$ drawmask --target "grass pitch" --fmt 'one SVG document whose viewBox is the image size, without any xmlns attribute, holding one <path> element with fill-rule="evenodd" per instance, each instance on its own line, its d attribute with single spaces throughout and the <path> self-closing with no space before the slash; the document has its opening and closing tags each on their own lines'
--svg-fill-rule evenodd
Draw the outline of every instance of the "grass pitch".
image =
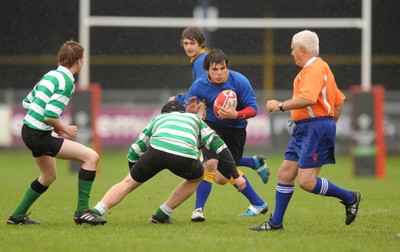
<svg viewBox="0 0 400 252">
<path fill-rule="evenodd" d="M 308 251 L 399 251 L 400 241 L 395 235 L 400 232 L 400 157 L 389 157 L 387 161 L 387 173 L 385 179 L 380 180 L 368 177 L 353 177 L 350 158 L 342 156 L 337 157 L 337 164 L 324 167 L 320 175 L 327 178 L 341 187 L 361 191 L 363 199 L 356 222 L 349 226 L 344 225 L 345 213 L 343 205 L 335 198 L 323 197 L 304 192 L 296 186 L 295 191 L 286 214 L 284 225 L 286 230 L 275 232 L 254 232 L 249 230 L 250 226 L 257 225 L 265 221 L 273 210 L 275 199 L 276 173 L 283 155 L 266 156 L 272 175 L 268 185 L 263 184 L 256 173 L 247 168 L 242 168 L 255 190 L 268 202 L 270 209 L 267 215 L 252 217 L 239 217 L 238 214 L 245 211 L 249 204 L 247 200 L 230 185 L 221 186 L 215 184 L 205 209 L 206 223 L 192 223 L 189 219 L 194 206 L 194 196 L 177 208 L 171 217 L 176 221 L 173 225 L 150 225 L 148 219 L 181 180 L 166 170 L 130 194 L 118 205 L 104 216 L 109 222 L 103 226 L 75 225 L 73 221 L 77 195 L 77 174 L 69 171 L 69 161 L 58 161 L 58 179 L 42 197 L 31 208 L 31 218 L 40 221 L 43 225 L 25 226 L 10 226 L 6 224 L 7 217 L 13 211 L 33 179 L 37 178 L 38 171 L 28 151 L 13 151 L 1 150 L 0 155 L 0 176 L 1 180 L 0 201 L 0 215 L 3 221 L 0 225 L 0 251 L 166 251 Z M 101 153 L 101 170 L 94 183 L 91 198 L 92 207 L 112 185 L 122 180 L 128 172 L 126 157 L 126 150 Z"/>
</svg>

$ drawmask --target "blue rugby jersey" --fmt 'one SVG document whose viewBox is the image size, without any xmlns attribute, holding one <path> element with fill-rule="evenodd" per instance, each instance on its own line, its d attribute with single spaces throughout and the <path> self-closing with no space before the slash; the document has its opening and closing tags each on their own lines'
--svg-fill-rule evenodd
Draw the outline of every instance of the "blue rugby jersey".
<svg viewBox="0 0 400 252">
<path fill-rule="evenodd" d="M 192 73 L 193 81 L 194 81 L 203 75 L 206 75 L 206 72 L 203 67 L 204 60 L 207 54 L 204 50 L 200 50 L 200 53 L 196 56 L 192 58 L 191 58 L 190 62 L 192 66 Z M 190 101 L 190 96 L 186 93 L 182 93 L 175 96 L 175 101 L 185 104 Z"/>
<path fill-rule="evenodd" d="M 207 54 L 204 50 L 195 58 L 196 59 L 191 60 L 192 68 L 192 72 L 193 80 L 195 80 L 199 78 L 201 76 L 206 74 L 206 72 L 203 67 L 204 60 Z"/>
<path fill-rule="evenodd" d="M 247 126 L 247 119 L 221 120 L 214 115 L 213 108 L 215 99 L 221 91 L 229 89 L 233 90 L 236 93 L 238 102 L 236 110 L 239 111 L 247 107 L 252 107 L 257 115 L 258 107 L 253 89 L 248 79 L 240 73 L 229 69 L 226 81 L 220 86 L 210 82 L 207 75 L 204 75 L 195 80 L 187 93 L 188 97 L 196 96 L 197 101 L 204 100 L 206 105 L 206 114 L 204 120 L 213 122 L 225 128 L 242 129 Z"/>
</svg>

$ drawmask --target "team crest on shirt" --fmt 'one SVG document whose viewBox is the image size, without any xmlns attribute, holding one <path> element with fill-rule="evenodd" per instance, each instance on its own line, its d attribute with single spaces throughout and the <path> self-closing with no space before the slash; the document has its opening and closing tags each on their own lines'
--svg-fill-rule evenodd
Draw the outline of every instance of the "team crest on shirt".
<svg viewBox="0 0 400 252">
<path fill-rule="evenodd" d="M 313 162 L 318 162 L 318 154 L 316 153 L 315 152 L 312 156 Z"/>
</svg>

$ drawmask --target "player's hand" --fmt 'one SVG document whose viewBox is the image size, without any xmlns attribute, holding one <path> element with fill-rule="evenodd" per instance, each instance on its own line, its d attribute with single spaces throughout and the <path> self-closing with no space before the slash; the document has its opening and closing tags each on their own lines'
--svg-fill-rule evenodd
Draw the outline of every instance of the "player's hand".
<svg viewBox="0 0 400 252">
<path fill-rule="evenodd" d="M 241 176 L 239 176 L 239 177 L 235 179 L 235 183 L 238 189 L 238 192 L 242 192 L 245 189 L 246 185 L 246 180 Z"/>
<path fill-rule="evenodd" d="M 196 97 L 194 96 L 190 98 L 189 102 L 186 103 L 186 112 L 190 113 L 197 114 L 200 108 L 201 104 L 202 103 L 197 103 L 196 101 Z"/>
<path fill-rule="evenodd" d="M 78 130 L 77 126 L 75 125 L 71 125 L 67 126 L 68 130 L 64 133 L 66 134 L 70 137 L 76 138 L 75 137 L 77 136 Z"/>
<path fill-rule="evenodd" d="M 219 115 L 218 118 L 222 120 L 227 119 L 236 119 L 238 113 L 235 108 L 230 105 L 229 104 L 229 108 L 227 108 L 219 107 L 218 114 Z"/>
<path fill-rule="evenodd" d="M 64 132 L 55 128 L 53 130 L 54 134 L 55 133 L 59 136 L 63 136 L 61 135 L 66 134 Z"/>
</svg>

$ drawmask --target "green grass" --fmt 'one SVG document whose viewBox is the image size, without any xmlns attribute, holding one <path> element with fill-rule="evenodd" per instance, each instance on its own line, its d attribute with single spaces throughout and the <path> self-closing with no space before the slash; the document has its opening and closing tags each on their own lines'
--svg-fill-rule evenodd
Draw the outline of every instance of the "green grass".
<svg viewBox="0 0 400 252">
<path fill-rule="evenodd" d="M 39 226 L 9 226 L 5 223 L 8 216 L 15 208 L 31 181 L 38 176 L 38 171 L 28 151 L 1 151 L 0 153 L 0 176 L 1 180 L 0 201 L 0 217 L 3 221 L 0 225 L 0 251 L 182 251 L 349 251 L 400 251 L 400 239 L 395 236 L 400 232 L 400 157 L 390 157 L 387 161 L 387 176 L 382 180 L 371 178 L 357 178 L 352 175 L 351 163 L 348 157 L 337 157 L 337 164 L 324 167 L 320 175 L 342 187 L 361 191 L 363 196 L 358 217 L 355 223 L 349 226 L 344 225 L 344 208 L 337 199 L 318 196 L 302 191 L 297 186 L 285 218 L 285 230 L 280 232 L 251 232 L 248 227 L 262 223 L 274 209 L 275 196 L 276 174 L 283 155 L 275 155 L 268 157 L 268 163 L 271 169 L 272 177 L 267 185 L 262 184 L 256 173 L 246 168 L 242 169 L 256 190 L 270 205 L 270 210 L 267 215 L 247 218 L 237 216 L 250 205 L 246 199 L 238 193 L 230 185 L 220 186 L 214 184 L 212 193 L 206 206 L 206 223 L 191 223 L 190 217 L 194 204 L 194 196 L 177 208 L 171 217 L 177 222 L 172 225 L 149 225 L 148 219 L 165 199 L 180 180 L 166 170 L 130 194 L 118 205 L 104 216 L 108 221 L 107 225 L 94 227 L 86 225 L 76 226 L 72 220 L 76 205 L 77 175 L 69 171 L 69 163 L 65 161 L 58 161 L 58 179 L 42 197 L 31 208 L 31 218 L 43 223 Z M 101 156 L 101 173 L 97 176 L 92 192 L 91 205 L 95 204 L 110 187 L 124 178 L 127 173 L 126 151 L 104 152 Z"/>
</svg>

